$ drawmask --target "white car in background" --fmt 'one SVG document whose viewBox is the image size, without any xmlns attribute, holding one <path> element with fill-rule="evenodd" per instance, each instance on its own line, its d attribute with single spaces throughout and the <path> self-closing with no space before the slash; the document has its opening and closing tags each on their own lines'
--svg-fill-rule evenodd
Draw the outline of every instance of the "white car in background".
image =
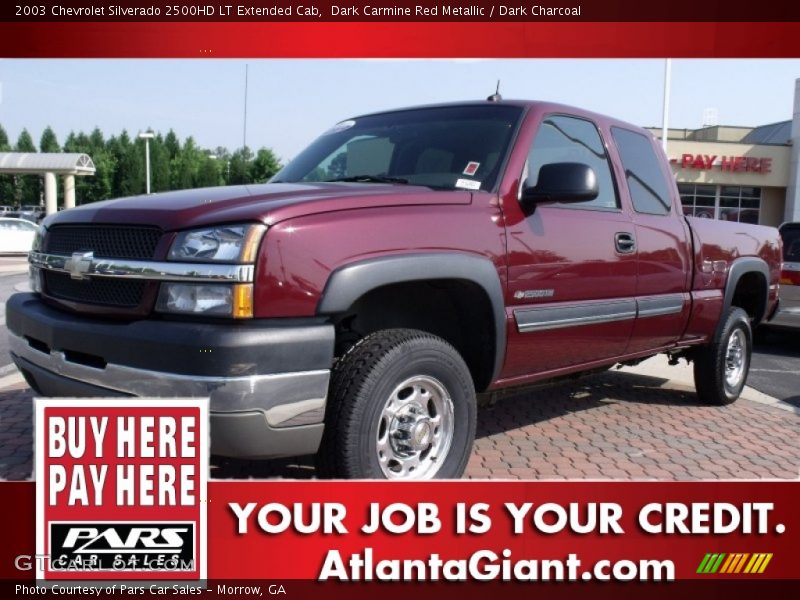
<svg viewBox="0 0 800 600">
<path fill-rule="evenodd" d="M 38 229 L 38 225 L 28 220 L 16 218 L 0 218 L 0 254 L 27 254 L 31 250 L 35 235 Z"/>
</svg>

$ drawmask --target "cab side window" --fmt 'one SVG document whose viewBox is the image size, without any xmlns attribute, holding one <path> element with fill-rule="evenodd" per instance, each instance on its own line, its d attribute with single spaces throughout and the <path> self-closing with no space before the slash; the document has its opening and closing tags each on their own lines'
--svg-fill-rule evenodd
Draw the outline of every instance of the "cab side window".
<svg viewBox="0 0 800 600">
<path fill-rule="evenodd" d="M 526 186 L 535 186 L 538 179 L 539 171 L 544 164 L 569 162 L 586 164 L 593 169 L 597 177 L 599 193 L 594 200 L 561 206 L 572 208 L 619 209 L 619 203 L 607 154 L 596 126 L 588 120 L 573 117 L 553 115 L 545 117 L 540 126 L 530 150 L 523 179 Z"/>
<path fill-rule="evenodd" d="M 667 215 L 671 213 L 672 202 L 669 185 L 665 178 L 651 140 L 644 135 L 622 128 L 612 127 L 612 136 L 618 148 L 634 210 L 639 213 L 655 215 Z"/>
</svg>

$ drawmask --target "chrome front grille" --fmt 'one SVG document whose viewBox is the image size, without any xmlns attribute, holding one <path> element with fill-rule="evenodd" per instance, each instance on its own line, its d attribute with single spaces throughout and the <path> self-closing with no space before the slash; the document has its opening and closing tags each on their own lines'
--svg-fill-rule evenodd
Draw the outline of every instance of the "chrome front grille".
<svg viewBox="0 0 800 600">
<path fill-rule="evenodd" d="M 57 299 L 80 303 L 125 308 L 137 308 L 142 302 L 147 282 L 140 280 L 130 280 L 98 277 L 85 280 L 75 280 L 69 274 L 52 271 L 44 271 L 45 294 Z"/>
<path fill-rule="evenodd" d="M 111 260 L 153 261 L 163 232 L 159 227 L 118 225 L 65 224 L 55 225 L 48 229 L 42 242 L 42 252 L 56 260 L 66 261 L 77 252 L 92 252 L 95 257 Z M 143 280 L 129 280 L 105 277 L 74 278 L 68 273 L 59 270 L 43 269 L 42 280 L 44 294 L 54 299 L 84 305 L 117 308 L 124 312 L 143 309 L 148 282 Z M 35 265 L 35 254 L 30 261 Z"/>
<path fill-rule="evenodd" d="M 55 225 L 47 231 L 44 240 L 43 251 L 48 254 L 68 256 L 78 251 L 93 251 L 95 256 L 105 258 L 152 260 L 163 232 L 158 227 L 109 225 Z"/>
</svg>

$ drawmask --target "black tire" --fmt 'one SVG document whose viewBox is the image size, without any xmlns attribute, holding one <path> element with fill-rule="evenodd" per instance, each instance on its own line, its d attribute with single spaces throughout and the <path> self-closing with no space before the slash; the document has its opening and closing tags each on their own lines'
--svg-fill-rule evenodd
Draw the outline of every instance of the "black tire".
<svg viewBox="0 0 800 600">
<path fill-rule="evenodd" d="M 459 353 L 443 339 L 421 331 L 406 329 L 391 329 L 377 332 L 363 338 L 338 361 L 333 370 L 326 411 L 325 430 L 317 458 L 317 472 L 320 477 L 370 479 L 459 478 L 463 473 L 470 455 L 475 435 L 476 419 L 476 396 L 470 372 Z M 415 451 L 424 461 L 425 468 L 420 464 L 416 474 L 403 472 L 410 467 L 404 462 L 395 460 L 395 472 L 388 457 L 405 456 L 394 451 L 394 446 L 383 452 L 389 441 L 395 442 L 401 435 L 409 437 L 422 448 L 430 437 L 430 449 L 426 455 L 423 450 Z M 417 406 L 434 407 L 430 390 L 423 389 L 429 383 L 440 393 L 434 392 L 443 407 L 440 418 L 423 422 L 429 415 L 421 415 L 417 421 L 408 417 L 387 418 L 385 411 L 391 406 L 403 406 L 403 410 L 415 410 Z M 441 450 L 442 436 L 447 422 L 453 425 L 447 451 Z M 412 427 L 405 422 L 415 423 L 413 433 L 396 427 Z M 437 448 L 445 457 L 441 460 L 435 458 Z M 411 391 L 419 403 L 408 401 Z M 401 389 L 402 384 L 410 381 L 414 383 Z M 405 400 L 400 395 L 411 389 Z M 450 414 L 452 418 L 444 421 L 445 414 Z M 390 429 L 396 435 L 389 437 Z"/>
<path fill-rule="evenodd" d="M 749 318 L 745 311 L 737 307 L 731 307 L 722 317 L 721 324 L 712 343 L 697 349 L 694 359 L 694 373 L 695 385 L 698 397 L 702 402 L 712 405 L 726 405 L 735 401 L 739 396 L 746 382 L 751 361 L 753 335 Z M 728 361 L 729 345 L 734 337 L 738 338 L 741 349 L 741 372 L 737 369 L 728 370 Z M 735 382 L 725 376 L 729 373 Z M 730 365 L 738 364 L 734 358 Z"/>
</svg>

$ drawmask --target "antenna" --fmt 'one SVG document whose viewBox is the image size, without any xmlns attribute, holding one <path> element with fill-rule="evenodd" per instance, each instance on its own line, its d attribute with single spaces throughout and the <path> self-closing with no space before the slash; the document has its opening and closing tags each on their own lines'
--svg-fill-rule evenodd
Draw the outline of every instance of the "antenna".
<svg viewBox="0 0 800 600">
<path fill-rule="evenodd" d="M 498 78 L 496 90 L 494 94 L 487 97 L 487 100 L 491 102 L 498 102 L 502 100 L 502 96 L 499 93 L 500 81 Z"/>
<path fill-rule="evenodd" d="M 244 95 L 243 125 L 243 148 L 246 148 L 247 122 L 247 107 L 248 85 L 248 70 L 249 66 L 247 63 L 245 66 Z"/>
</svg>

